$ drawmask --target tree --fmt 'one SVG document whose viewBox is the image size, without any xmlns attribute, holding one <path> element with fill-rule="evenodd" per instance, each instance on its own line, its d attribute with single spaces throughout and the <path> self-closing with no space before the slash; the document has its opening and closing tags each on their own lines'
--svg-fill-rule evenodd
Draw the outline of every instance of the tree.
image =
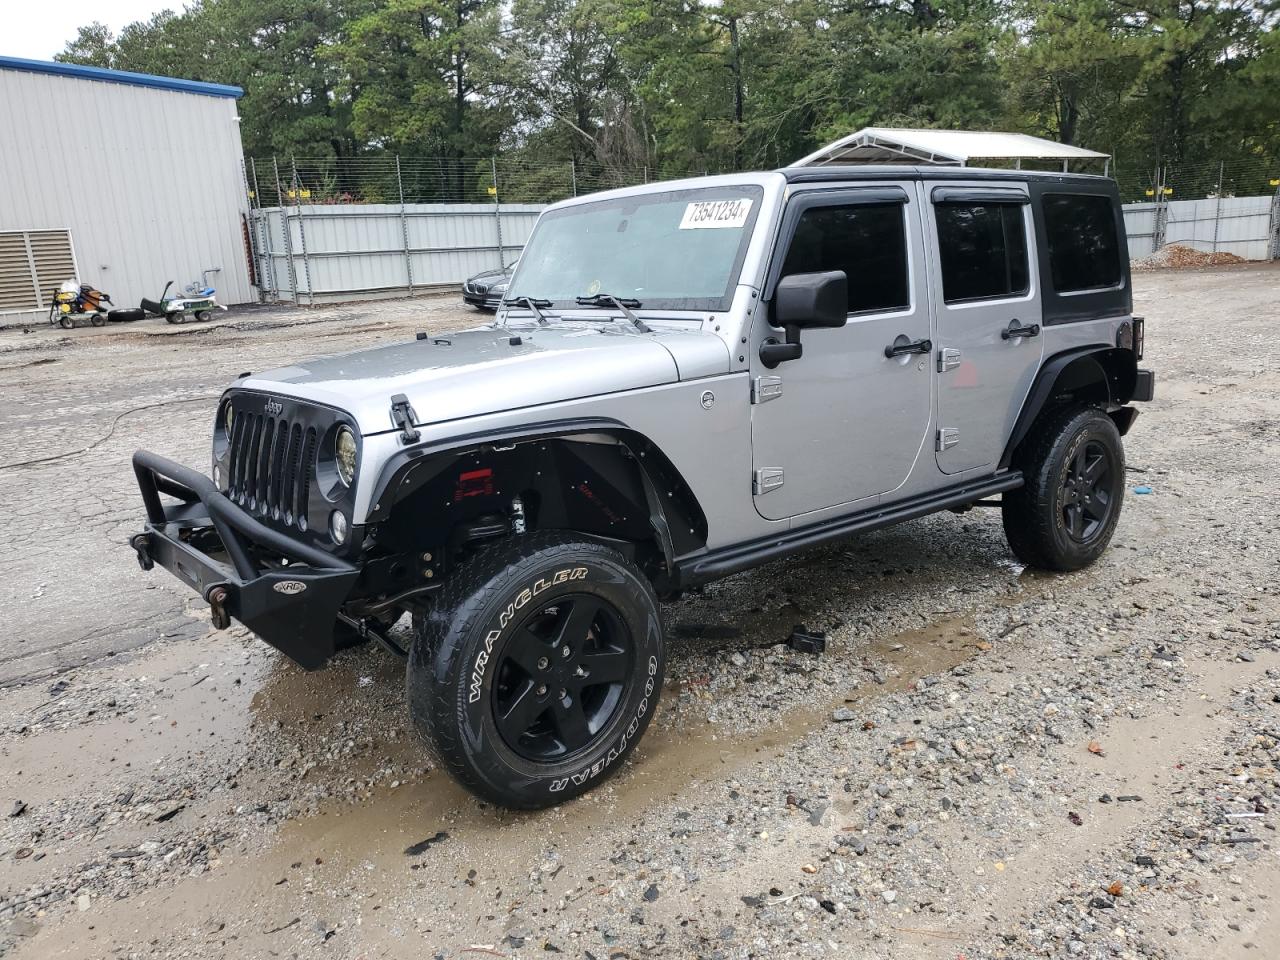
<svg viewBox="0 0 1280 960">
<path fill-rule="evenodd" d="M 455 197 L 465 196 L 476 172 L 467 169 L 466 159 L 489 155 L 496 147 L 502 129 L 501 116 L 484 97 L 483 78 L 490 75 L 500 20 L 499 0 L 392 0 L 377 4 L 352 24 L 349 37 L 333 51 L 335 60 L 346 74 L 343 90 L 352 98 L 354 130 L 372 146 L 413 156 L 449 157 L 454 161 L 447 173 L 450 190 Z M 426 173 L 421 188 L 430 188 Z M 443 170 L 439 187 L 444 187 Z"/>
<path fill-rule="evenodd" d="M 345 91 L 347 76 L 332 51 L 346 40 L 354 23 L 376 6 L 375 0 L 206 0 L 206 31 L 216 44 L 219 76 L 246 88 L 241 105 L 243 137 L 249 154 L 344 158 L 360 155 L 366 144 L 355 129 L 353 104 Z"/>
<path fill-rule="evenodd" d="M 507 138 L 508 146 L 535 145 L 537 149 L 572 159 L 577 164 L 618 172 L 643 163 L 647 155 L 645 139 L 636 120 L 636 97 L 620 51 L 625 42 L 621 18 L 623 11 L 614 0 L 514 0 L 509 26 L 500 44 L 501 67 L 490 79 L 490 95 L 512 104 L 517 126 Z"/>
<path fill-rule="evenodd" d="M 101 22 L 95 21 L 88 25 L 80 27 L 76 38 L 68 43 L 64 51 L 54 56 L 55 61 L 107 68 L 113 68 L 115 63 L 115 37 L 111 30 Z"/>
<path fill-rule="evenodd" d="M 240 85 L 243 140 L 248 153 L 340 159 L 400 154 L 412 196 L 486 197 L 491 153 L 503 153 L 502 196 L 517 187 L 533 200 L 568 192 L 569 161 L 586 189 L 656 176 L 784 165 L 824 143 L 869 125 L 1020 130 L 1117 154 L 1126 170 L 1203 163 L 1232 150 L 1258 164 L 1280 155 L 1278 0 L 301 0 L 197 0 L 180 14 L 167 10 L 113 34 L 99 22 L 82 27 L 58 59 Z M 387 196 L 388 187 L 344 182 L 339 172 L 331 174 L 340 193 Z"/>
</svg>

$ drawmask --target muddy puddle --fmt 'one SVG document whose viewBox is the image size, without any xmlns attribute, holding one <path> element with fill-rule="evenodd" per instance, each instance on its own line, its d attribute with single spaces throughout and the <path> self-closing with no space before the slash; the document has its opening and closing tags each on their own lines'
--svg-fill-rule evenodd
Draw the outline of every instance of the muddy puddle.
<svg viewBox="0 0 1280 960">
<path fill-rule="evenodd" d="M 493 901 L 517 893 L 507 888 L 541 872 L 566 903 L 607 894 L 590 871 L 601 864 L 600 837 L 642 819 L 654 804 L 672 797 L 697 798 L 751 764 L 768 764 L 810 732 L 830 723 L 833 709 L 869 710 L 879 696 L 907 689 L 920 678 L 948 670 L 981 651 L 969 618 L 958 616 L 831 654 L 850 674 L 849 688 L 824 706 L 790 710 L 765 729 L 743 737 L 690 715 L 674 725 L 655 723 L 624 770 L 600 788 L 564 807 L 533 813 L 513 813 L 475 801 L 438 769 L 372 785 L 352 798 L 335 796 L 319 804 L 317 813 L 288 819 L 261 849 L 219 851 L 207 873 L 111 902 L 101 902 L 20 943 L 18 957 L 98 957 L 122 946 L 152 939 L 155 930 L 181 930 L 213 952 L 232 949 L 241 956 L 271 956 L 290 944 L 289 936 L 312 936 L 333 917 L 360 926 L 359 942 L 381 956 L 412 956 L 446 929 L 451 943 L 470 925 L 481 940 L 502 922 Z M 245 681 L 224 675 L 214 696 L 193 696 L 208 680 L 169 702 L 186 730 L 253 751 L 268 737 L 283 742 L 282 755 L 316 755 L 334 717 L 342 731 L 357 731 L 351 700 L 373 726 L 408 725 L 403 710 L 403 665 L 389 657 L 340 657 L 328 671 L 307 675 L 288 664 L 242 665 Z M 377 739 L 367 751 L 321 763 L 308 775 L 316 782 L 356 780 L 389 763 L 411 769 L 424 757 L 415 735 Z M 279 782 L 279 765 L 242 774 L 246 795 L 298 788 Z M 439 888 L 425 896 L 419 870 Z M 882 683 L 866 681 L 866 670 L 873 663 Z"/>
</svg>

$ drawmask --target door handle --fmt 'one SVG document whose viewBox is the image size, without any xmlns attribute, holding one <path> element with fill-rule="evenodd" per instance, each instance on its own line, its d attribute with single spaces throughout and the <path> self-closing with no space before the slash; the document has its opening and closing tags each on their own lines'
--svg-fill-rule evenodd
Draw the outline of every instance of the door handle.
<svg viewBox="0 0 1280 960">
<path fill-rule="evenodd" d="M 899 334 L 891 345 L 884 347 L 884 354 L 886 358 L 893 358 L 905 355 L 916 354 L 932 354 L 933 346 L 931 339 L 911 340 L 905 335 Z"/>
<path fill-rule="evenodd" d="M 1016 338 L 1030 338 L 1038 336 L 1041 332 L 1041 328 L 1039 324 L 1034 324 L 1023 326 L 1015 319 L 1010 322 L 1009 326 L 1001 331 L 1001 336 L 1005 341 Z"/>
</svg>

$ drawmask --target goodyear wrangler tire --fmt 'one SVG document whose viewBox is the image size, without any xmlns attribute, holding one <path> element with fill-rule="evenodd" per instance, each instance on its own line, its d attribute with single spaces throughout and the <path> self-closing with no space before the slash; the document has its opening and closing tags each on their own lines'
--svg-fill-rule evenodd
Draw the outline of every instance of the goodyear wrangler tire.
<svg viewBox="0 0 1280 960">
<path fill-rule="evenodd" d="M 1024 473 L 1024 486 L 1002 496 L 1003 527 L 1012 550 L 1025 564 L 1053 571 L 1075 571 L 1091 564 L 1108 546 L 1121 512 L 1125 481 L 1125 460 L 1121 437 L 1111 417 L 1096 408 L 1060 410 L 1039 426 L 1015 461 Z"/>
<path fill-rule="evenodd" d="M 407 671 L 409 706 L 418 730 L 430 740 L 449 772 L 474 794 L 509 808 L 534 809 L 555 805 L 591 789 L 618 770 L 647 727 L 660 694 L 664 664 L 662 624 L 656 598 L 646 578 L 615 549 L 540 532 L 486 550 L 453 573 L 429 615 L 418 623 Z"/>
</svg>

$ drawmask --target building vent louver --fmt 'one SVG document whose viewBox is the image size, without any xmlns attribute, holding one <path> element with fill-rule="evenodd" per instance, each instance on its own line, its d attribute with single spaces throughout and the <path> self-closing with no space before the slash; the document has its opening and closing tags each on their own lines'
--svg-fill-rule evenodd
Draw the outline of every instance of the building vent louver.
<svg viewBox="0 0 1280 960">
<path fill-rule="evenodd" d="M 0 231 L 0 314 L 47 310 L 52 302 L 53 294 L 64 281 L 78 278 L 70 232 L 65 230 L 42 230 L 38 231 Z"/>
</svg>

